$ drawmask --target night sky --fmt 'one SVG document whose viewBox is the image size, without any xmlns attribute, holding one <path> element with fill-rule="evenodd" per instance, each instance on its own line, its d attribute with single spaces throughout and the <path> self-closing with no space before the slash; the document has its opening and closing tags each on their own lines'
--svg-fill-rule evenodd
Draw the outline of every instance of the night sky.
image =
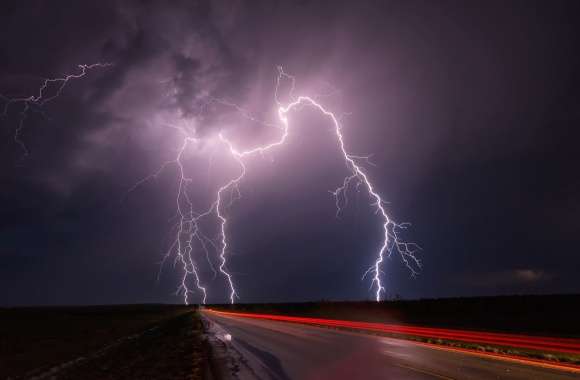
<svg viewBox="0 0 580 380">
<path fill-rule="evenodd" d="M 421 245 L 422 272 L 414 279 L 395 253 L 383 266 L 387 297 L 421 298 L 432 297 L 579 292 L 580 194 L 578 147 L 580 139 L 580 31 L 578 2 L 553 1 L 225 1 L 3 1 L 0 18 L 0 105 L 10 98 L 35 95 L 43 79 L 78 72 L 77 65 L 106 61 L 114 66 L 89 70 L 85 77 L 69 82 L 59 97 L 42 107 L 29 108 L 20 137 L 29 151 L 28 156 L 13 139 L 24 104 L 10 104 L 0 123 L 0 305 L 183 302 L 175 293 L 183 270 L 169 258 L 158 277 L 161 260 L 172 242 L 178 174 L 175 165 L 129 192 L 133 185 L 175 156 L 183 138 L 170 124 L 190 127 L 200 142 L 186 151 L 186 171 L 192 179 L 189 192 L 197 210 L 209 207 L 216 190 L 239 170 L 215 137 L 221 132 L 246 149 L 275 139 L 280 130 L 248 119 L 234 108 L 208 101 L 217 98 L 236 104 L 266 124 L 276 122 L 275 85 L 278 64 L 297 78 L 295 94 L 312 95 L 341 118 L 345 143 L 352 154 L 371 155 L 374 166 L 364 166 L 379 193 L 389 202 L 385 207 L 396 221 L 412 223 L 403 238 Z M 248 174 L 239 187 L 243 197 L 227 210 L 230 247 L 227 268 L 234 275 L 240 302 L 373 299 L 370 280 L 361 277 L 374 260 L 381 241 L 381 224 L 364 192 L 352 192 L 347 209 L 336 219 L 333 191 L 347 174 L 337 150 L 329 119 L 307 107 L 290 114 L 291 131 L 286 146 L 248 161 Z M 202 251 L 196 250 L 202 280 L 208 287 L 208 302 L 227 302 L 225 277 L 213 274 Z M 207 234 L 215 237 L 215 224 L 208 223 Z"/>
</svg>

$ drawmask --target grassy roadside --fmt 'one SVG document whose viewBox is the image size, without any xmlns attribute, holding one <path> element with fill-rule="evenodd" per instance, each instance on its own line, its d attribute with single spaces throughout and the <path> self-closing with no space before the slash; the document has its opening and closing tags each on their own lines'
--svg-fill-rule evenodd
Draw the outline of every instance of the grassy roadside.
<svg viewBox="0 0 580 380">
<path fill-rule="evenodd" d="M 57 379 L 61 380 L 142 379 L 177 380 L 196 380 L 205 378 L 205 372 L 208 368 L 207 353 L 201 335 L 202 326 L 197 314 L 192 312 L 180 315 L 163 321 L 158 325 L 131 339 L 126 339 L 115 345 L 92 355 L 85 360 L 63 370 L 58 373 Z"/>
<path fill-rule="evenodd" d="M 0 309 L 0 378 L 17 378 L 42 374 L 55 366 L 81 358 L 72 365 L 59 368 L 57 378 L 109 379 L 126 378 L 193 378 L 202 378 L 206 360 L 201 333 L 202 327 L 195 309 L 190 307 L 167 305 L 123 305 L 111 306 Z M 189 376 L 174 375 L 180 371 Z"/>
<path fill-rule="evenodd" d="M 490 353 L 507 355 L 547 361 L 551 361 L 565 364 L 580 365 L 580 355 L 576 355 L 568 353 L 556 352 L 547 352 L 529 349 L 506 346 L 482 344 L 452 340 L 438 339 L 433 339 L 412 336 L 404 338 L 425 343 L 442 345 L 452 347 L 461 348 L 483 352 L 490 352 Z"/>
</svg>

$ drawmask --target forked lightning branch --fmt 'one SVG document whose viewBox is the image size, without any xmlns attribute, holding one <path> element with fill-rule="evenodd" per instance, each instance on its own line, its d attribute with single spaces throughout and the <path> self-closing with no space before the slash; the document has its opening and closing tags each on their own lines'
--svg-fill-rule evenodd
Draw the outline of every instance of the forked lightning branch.
<svg viewBox="0 0 580 380">
<path fill-rule="evenodd" d="M 350 154 L 347 149 L 339 120 L 335 115 L 311 96 L 294 96 L 295 78 L 279 67 L 275 85 L 275 94 L 272 104 L 276 107 L 280 137 L 273 142 L 246 150 L 240 150 L 221 132 L 219 138 L 225 151 L 237 164 L 240 172 L 216 190 L 213 201 L 204 212 L 195 212 L 189 191 L 192 179 L 185 170 L 184 152 L 199 140 L 182 129 L 184 136 L 177 154 L 173 160 L 163 163 L 158 170 L 136 183 L 130 191 L 154 178 L 167 168 L 174 165 L 178 168 L 178 188 L 175 200 L 178 219 L 173 240 L 165 254 L 163 262 L 172 257 L 182 270 L 181 280 L 177 292 L 182 294 L 185 303 L 190 304 L 193 294 L 199 294 L 199 302 L 206 304 L 209 290 L 200 276 L 199 262 L 204 256 L 213 272 L 220 272 L 226 282 L 229 302 L 234 303 L 238 296 L 235 280 L 228 267 L 228 256 L 232 243 L 228 237 L 229 225 L 228 210 L 234 202 L 242 199 L 239 186 L 249 168 L 246 163 L 247 158 L 274 150 L 285 143 L 291 126 L 291 115 L 307 106 L 316 110 L 329 120 L 334 133 L 334 137 L 348 172 L 343 181 L 332 193 L 335 199 L 338 214 L 347 203 L 349 189 L 353 186 L 364 187 L 371 201 L 371 207 L 380 218 L 382 225 L 382 236 L 373 262 L 363 276 L 370 275 L 374 298 L 380 302 L 385 292 L 382 268 L 386 258 L 396 253 L 414 276 L 420 268 L 421 264 L 415 253 L 420 249 L 416 244 L 404 241 L 400 235 L 406 224 L 394 222 L 385 209 L 385 202 L 362 165 L 369 158 Z M 36 95 L 25 97 L 12 97 L 0 95 L 0 100 L 4 101 L 3 112 L 5 117 L 13 106 L 19 114 L 14 139 L 28 155 L 26 147 L 20 136 L 26 118 L 32 107 L 40 107 L 59 96 L 69 81 L 85 76 L 89 70 L 106 67 L 111 65 L 98 63 L 90 65 L 79 65 L 79 72 L 58 78 L 50 78 L 43 81 Z M 218 238 L 207 236 L 202 227 L 204 223 L 213 218 L 218 225 Z M 282 81 L 290 82 L 289 101 L 285 103 L 280 101 L 278 94 Z M 239 106 L 223 100 L 211 100 L 231 107 L 243 117 L 257 121 Z M 217 255 L 219 264 L 216 271 L 209 256 L 213 253 Z M 52 84 L 58 86 L 52 95 L 46 95 L 47 89 Z M 261 123 L 266 127 L 276 127 L 271 124 Z"/>
</svg>

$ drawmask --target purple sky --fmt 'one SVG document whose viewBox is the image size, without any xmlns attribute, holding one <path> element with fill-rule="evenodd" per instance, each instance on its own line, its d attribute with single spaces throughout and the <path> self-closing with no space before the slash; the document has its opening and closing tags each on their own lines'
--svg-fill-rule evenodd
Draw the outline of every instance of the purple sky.
<svg viewBox="0 0 580 380">
<path fill-rule="evenodd" d="M 403 237 L 422 246 L 423 271 L 413 280 L 396 255 L 385 263 L 383 276 L 389 297 L 399 294 L 407 298 L 528 293 L 580 292 L 577 276 L 580 193 L 577 152 L 580 97 L 578 7 L 575 2 L 359 1 L 223 1 L 158 1 L 82 2 L 8 1 L 0 16 L 0 94 L 8 98 L 34 95 L 44 78 L 75 72 L 79 63 L 110 62 L 115 66 L 90 70 L 85 77 L 69 83 L 59 98 L 44 106 L 30 108 L 21 136 L 30 153 L 27 157 L 13 138 L 23 104 L 12 104 L 0 122 L 0 305 L 156 302 L 182 302 L 174 293 L 180 281 L 180 267 L 169 260 L 157 282 L 159 263 L 171 242 L 178 172 L 172 167 L 128 194 L 135 183 L 175 157 L 183 137 L 168 124 L 187 128 L 201 140 L 186 151 L 186 170 L 193 179 L 190 194 L 198 210 L 207 209 L 217 188 L 234 175 L 236 167 L 216 137 L 221 131 L 242 147 L 249 148 L 275 139 L 280 131 L 244 118 L 235 108 L 210 102 L 216 97 L 235 103 L 266 123 L 276 122 L 275 85 L 278 64 L 297 78 L 295 94 L 319 95 L 319 101 L 342 118 L 343 132 L 350 153 L 372 156 L 375 166 L 365 167 L 395 220 L 414 224 Z M 228 209 L 230 245 L 228 269 L 234 276 L 241 302 L 373 298 L 369 281 L 360 278 L 374 260 L 381 241 L 381 226 L 364 193 L 352 195 L 348 209 L 337 219 L 332 191 L 347 173 L 339 156 L 329 120 L 309 108 L 293 113 L 288 144 L 270 154 L 248 160 L 248 173 L 240 188 L 243 198 Z M 211 303 L 228 300 L 223 276 L 215 276 L 198 251 L 202 280 L 209 285 Z"/>
</svg>

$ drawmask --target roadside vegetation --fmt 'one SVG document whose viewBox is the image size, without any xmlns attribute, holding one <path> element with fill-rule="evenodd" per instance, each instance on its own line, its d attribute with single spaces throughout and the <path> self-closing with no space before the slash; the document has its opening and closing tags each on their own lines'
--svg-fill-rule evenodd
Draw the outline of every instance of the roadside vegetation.
<svg viewBox="0 0 580 380">
<path fill-rule="evenodd" d="M 13 308 L 0 309 L 0 378 L 95 379 L 127 379 L 144 378 L 167 379 L 203 379 L 207 361 L 207 350 L 202 337 L 202 326 L 196 309 L 191 307 L 167 305 L 122 305 L 118 306 Z"/>
</svg>

